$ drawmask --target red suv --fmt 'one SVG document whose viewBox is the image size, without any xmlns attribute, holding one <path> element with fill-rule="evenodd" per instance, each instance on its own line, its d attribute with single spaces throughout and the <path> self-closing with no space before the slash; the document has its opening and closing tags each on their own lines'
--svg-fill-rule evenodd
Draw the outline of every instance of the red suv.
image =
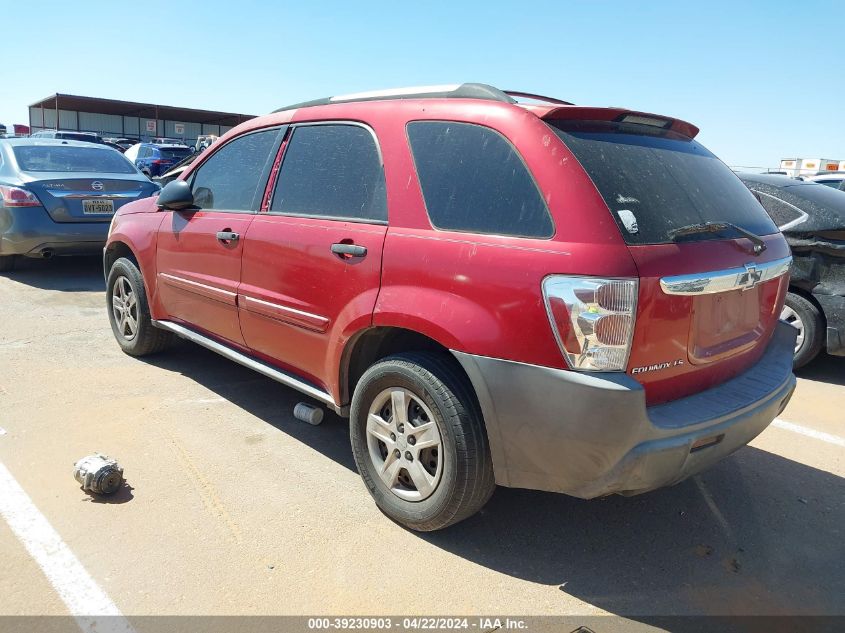
<svg viewBox="0 0 845 633">
<path fill-rule="evenodd" d="M 562 492 L 584 498 L 636 494 L 678 482 L 743 446 L 763 430 L 786 405 L 796 384 L 791 369 L 796 330 L 778 321 L 788 283 L 789 247 L 756 199 L 726 166 L 694 140 L 698 128 L 678 119 L 617 108 L 580 107 L 542 97 L 527 105 L 488 85 L 467 84 L 358 94 L 303 103 L 249 121 L 228 132 L 157 196 L 123 206 L 114 218 L 105 252 L 109 317 L 118 343 L 130 355 L 158 352 L 178 335 L 284 383 L 349 417 L 352 450 L 365 484 L 383 513 L 416 531 L 442 528 L 470 516 L 484 505 L 497 485 Z"/>
</svg>

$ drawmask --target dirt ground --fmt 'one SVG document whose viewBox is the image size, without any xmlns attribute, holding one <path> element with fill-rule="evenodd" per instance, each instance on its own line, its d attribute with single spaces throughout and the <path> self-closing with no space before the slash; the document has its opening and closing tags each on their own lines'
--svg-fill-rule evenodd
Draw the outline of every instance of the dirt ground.
<svg viewBox="0 0 845 633">
<path fill-rule="evenodd" d="M 446 531 L 424 535 L 408 532 L 381 515 L 365 491 L 352 461 L 345 422 L 331 413 L 319 428 L 296 421 L 291 413 L 299 394 L 199 347 L 184 343 L 168 353 L 142 360 L 121 354 L 108 327 L 100 262 L 96 259 L 27 262 L 20 270 L 0 276 L 0 460 L 105 593 L 124 614 L 443 614 L 591 615 L 609 613 L 632 617 L 685 614 L 845 614 L 845 449 L 835 441 L 845 435 L 845 358 L 822 357 L 801 372 L 795 397 L 779 419 L 799 427 L 772 426 L 748 446 L 705 473 L 676 486 L 638 497 L 586 501 L 550 494 L 500 488 L 482 513 Z M 0 519 L 0 615 L 67 614 L 66 605 L 8 525 Z M 86 495 L 71 475 L 73 461 L 96 450 L 117 457 L 125 469 L 127 487 L 103 501 Z"/>
</svg>

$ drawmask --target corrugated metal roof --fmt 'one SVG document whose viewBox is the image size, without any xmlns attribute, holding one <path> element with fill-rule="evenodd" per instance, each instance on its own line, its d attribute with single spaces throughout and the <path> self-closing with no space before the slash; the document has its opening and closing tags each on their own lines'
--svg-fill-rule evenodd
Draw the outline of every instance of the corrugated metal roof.
<svg viewBox="0 0 845 633">
<path fill-rule="evenodd" d="M 255 117 L 255 115 L 232 113 L 126 101 L 57 93 L 31 104 L 30 108 L 56 109 L 57 103 L 60 110 L 72 110 L 92 113 L 117 115 L 193 123 L 234 126 L 244 121 Z"/>
</svg>

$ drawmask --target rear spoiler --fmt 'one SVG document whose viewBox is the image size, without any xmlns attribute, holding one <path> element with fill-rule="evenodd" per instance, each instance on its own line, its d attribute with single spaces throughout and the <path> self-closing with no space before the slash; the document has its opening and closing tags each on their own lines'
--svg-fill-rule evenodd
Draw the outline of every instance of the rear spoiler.
<svg viewBox="0 0 845 633">
<path fill-rule="evenodd" d="M 699 128 L 692 124 L 682 120 L 651 113 L 635 111 L 621 108 L 607 108 L 576 106 L 567 106 L 557 107 L 524 105 L 523 107 L 545 120 L 617 121 L 626 121 L 648 125 L 671 130 L 693 139 L 699 133 Z"/>
</svg>

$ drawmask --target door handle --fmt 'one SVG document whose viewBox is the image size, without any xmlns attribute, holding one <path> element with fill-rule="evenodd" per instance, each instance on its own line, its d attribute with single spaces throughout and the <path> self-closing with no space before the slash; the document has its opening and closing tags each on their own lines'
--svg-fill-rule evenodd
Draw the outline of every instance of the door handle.
<svg viewBox="0 0 845 633">
<path fill-rule="evenodd" d="M 331 245 L 331 252 L 340 256 L 345 259 L 356 257 L 364 257 L 367 253 L 367 248 L 363 246 L 354 244 L 345 243 L 341 242 L 342 243 L 335 243 Z"/>
<path fill-rule="evenodd" d="M 225 244 L 228 244 L 239 240 L 239 234 L 230 230 L 224 230 L 216 233 L 216 239 Z"/>
</svg>

